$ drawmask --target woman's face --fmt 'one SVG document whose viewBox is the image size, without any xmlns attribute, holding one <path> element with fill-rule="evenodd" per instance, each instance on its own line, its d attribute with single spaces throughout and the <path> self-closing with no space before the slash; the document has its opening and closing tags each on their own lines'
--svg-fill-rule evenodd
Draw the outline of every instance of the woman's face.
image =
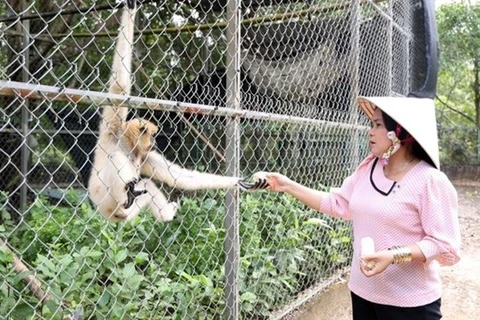
<svg viewBox="0 0 480 320">
<path fill-rule="evenodd" d="M 382 157 L 384 153 L 385 153 L 392 144 L 392 140 L 387 137 L 387 130 L 384 123 L 381 109 L 376 108 L 373 115 L 372 120 L 372 126 L 368 133 L 369 139 L 369 146 L 372 154 L 377 157 Z"/>
</svg>

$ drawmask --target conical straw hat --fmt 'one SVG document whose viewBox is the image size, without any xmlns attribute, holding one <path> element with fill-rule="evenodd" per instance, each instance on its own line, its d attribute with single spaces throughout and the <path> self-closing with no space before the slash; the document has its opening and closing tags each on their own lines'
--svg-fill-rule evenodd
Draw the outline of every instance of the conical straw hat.
<svg viewBox="0 0 480 320">
<path fill-rule="evenodd" d="M 409 132 L 424 150 L 438 169 L 440 168 L 437 127 L 434 103 L 432 99 L 424 98 L 400 97 L 359 97 L 358 102 L 360 107 L 371 120 L 375 109 L 377 107 L 387 114 L 405 129 Z"/>
</svg>

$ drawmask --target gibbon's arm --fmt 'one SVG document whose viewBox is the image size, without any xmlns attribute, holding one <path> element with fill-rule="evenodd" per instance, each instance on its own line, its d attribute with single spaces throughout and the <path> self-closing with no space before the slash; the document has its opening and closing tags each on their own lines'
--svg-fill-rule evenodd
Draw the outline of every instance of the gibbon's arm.
<svg viewBox="0 0 480 320">
<path fill-rule="evenodd" d="M 115 152 L 109 155 L 108 154 L 109 161 L 107 165 L 106 163 L 105 169 L 109 177 L 108 181 L 117 181 L 115 180 L 121 181 L 122 185 L 128 184 L 129 182 L 134 181 L 138 179 L 138 172 L 135 167 L 130 160 L 127 155 L 122 152 Z M 111 185 L 106 187 L 112 187 Z"/>
<path fill-rule="evenodd" d="M 128 4 L 122 11 L 121 24 L 115 49 L 112 68 L 112 72 L 109 81 L 109 93 L 128 95 L 130 94 L 132 84 L 131 75 L 131 69 L 133 48 L 134 34 L 135 19 L 137 8 L 134 3 L 132 8 Z M 128 108 L 124 107 L 105 106 L 103 112 L 103 120 L 101 125 L 104 132 L 109 132 L 120 135 L 123 134 L 124 124 L 127 118 Z"/>
<path fill-rule="evenodd" d="M 226 189 L 236 187 L 242 179 L 234 177 L 229 177 L 200 172 L 183 168 L 167 160 L 164 156 L 157 152 L 153 151 L 147 155 L 140 172 L 149 178 L 152 178 L 164 182 L 170 186 L 186 190 L 217 189 Z"/>
</svg>

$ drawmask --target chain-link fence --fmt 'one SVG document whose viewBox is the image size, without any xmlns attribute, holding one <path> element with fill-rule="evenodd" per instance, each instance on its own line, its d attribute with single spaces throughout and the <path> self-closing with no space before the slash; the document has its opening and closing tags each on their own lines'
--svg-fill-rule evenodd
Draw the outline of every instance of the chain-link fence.
<svg viewBox="0 0 480 320">
<path fill-rule="evenodd" d="M 128 223 L 109 224 L 91 205 L 86 190 L 98 134 L 99 117 L 105 104 L 121 104 L 130 106 L 130 116 L 143 116 L 160 127 L 155 146 L 171 161 L 202 172 L 247 177 L 257 171 L 277 171 L 315 188 L 337 187 L 367 153 L 365 141 L 367 120 L 358 113 L 355 98 L 360 95 L 404 95 L 421 90 L 428 81 L 431 54 L 428 4 L 417 0 L 367 1 L 316 0 L 312 1 L 269 0 L 241 1 L 204 0 L 188 1 L 143 1 L 136 19 L 133 65 L 133 88 L 129 99 L 106 93 L 123 4 L 85 0 L 46 1 L 6 0 L 0 4 L 1 48 L 0 57 L 1 129 L 0 133 L 1 245 L 0 315 L 6 319 L 220 319 L 251 319 L 280 318 L 349 267 L 351 240 L 350 224 L 314 213 L 288 196 L 264 192 L 246 193 L 235 190 L 183 191 L 158 182 L 170 200 L 181 204 L 174 222 L 158 223 L 147 211 Z"/>
</svg>

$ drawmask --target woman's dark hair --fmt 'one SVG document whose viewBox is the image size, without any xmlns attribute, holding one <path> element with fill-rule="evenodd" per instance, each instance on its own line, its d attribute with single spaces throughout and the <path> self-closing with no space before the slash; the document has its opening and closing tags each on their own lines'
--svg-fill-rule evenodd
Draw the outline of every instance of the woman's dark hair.
<svg viewBox="0 0 480 320">
<path fill-rule="evenodd" d="M 398 138 L 401 142 L 402 145 L 411 144 L 411 150 L 414 156 L 428 163 L 434 167 L 435 166 L 432 160 L 420 145 L 414 138 L 410 133 L 401 126 L 393 119 L 389 115 L 382 111 L 382 117 L 387 131 L 392 131 L 396 132 Z M 411 138 L 412 143 L 406 142 L 410 140 Z"/>
</svg>

